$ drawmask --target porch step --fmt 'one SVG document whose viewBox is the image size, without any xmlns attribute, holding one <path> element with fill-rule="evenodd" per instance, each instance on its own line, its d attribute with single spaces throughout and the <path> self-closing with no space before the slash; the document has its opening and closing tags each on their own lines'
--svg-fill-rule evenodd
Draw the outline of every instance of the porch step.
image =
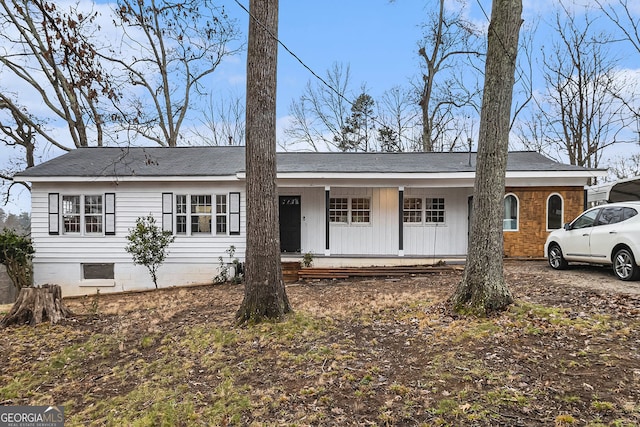
<svg viewBox="0 0 640 427">
<path fill-rule="evenodd" d="M 343 279 L 351 277 L 383 277 L 402 276 L 420 274 L 428 274 L 455 271 L 455 268 L 451 266 L 387 266 L 385 267 L 351 267 L 329 268 L 301 268 L 297 273 L 299 279 Z"/>
<path fill-rule="evenodd" d="M 287 262 L 281 262 L 282 267 L 283 281 L 286 283 L 290 283 L 298 281 L 299 277 L 299 271 L 301 268 L 300 262 L 296 261 L 291 261 Z"/>
</svg>

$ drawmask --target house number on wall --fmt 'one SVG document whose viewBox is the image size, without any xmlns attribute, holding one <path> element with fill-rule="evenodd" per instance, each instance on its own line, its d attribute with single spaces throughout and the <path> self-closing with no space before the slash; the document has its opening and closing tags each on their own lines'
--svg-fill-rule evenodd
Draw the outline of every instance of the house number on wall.
<svg viewBox="0 0 640 427">
<path fill-rule="evenodd" d="M 300 204 L 300 200 L 297 198 L 284 198 L 282 199 L 281 200 L 281 205 L 298 205 Z"/>
</svg>

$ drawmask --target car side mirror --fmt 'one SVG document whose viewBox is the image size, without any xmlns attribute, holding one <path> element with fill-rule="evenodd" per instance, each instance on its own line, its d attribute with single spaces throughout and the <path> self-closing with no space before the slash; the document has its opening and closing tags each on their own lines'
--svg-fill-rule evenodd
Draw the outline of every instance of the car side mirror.
<svg viewBox="0 0 640 427">
<path fill-rule="evenodd" d="M 571 229 L 571 224 L 569 223 L 565 223 L 564 225 L 564 229 L 567 231 Z"/>
</svg>

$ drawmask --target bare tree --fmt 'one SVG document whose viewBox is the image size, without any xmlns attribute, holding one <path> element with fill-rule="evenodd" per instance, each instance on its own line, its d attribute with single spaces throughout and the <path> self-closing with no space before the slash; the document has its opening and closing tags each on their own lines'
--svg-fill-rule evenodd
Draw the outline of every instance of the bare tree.
<svg viewBox="0 0 640 427">
<path fill-rule="evenodd" d="M 12 87 L 23 85 L 28 89 L 28 94 L 4 87 L 0 91 L 0 103 L 4 111 L 9 113 L 10 118 L 4 117 L 1 129 L 5 135 L 17 142 L 16 134 L 10 134 L 11 129 L 27 129 L 45 141 L 63 150 L 89 146 L 92 139 L 96 145 L 101 145 L 103 118 L 98 111 L 98 103 L 101 98 L 117 99 L 117 94 L 109 78 L 99 61 L 96 48 L 89 39 L 96 30 L 95 19 L 98 14 L 71 8 L 69 12 L 64 12 L 54 3 L 38 0 L 1 0 L 0 37 L 4 39 L 5 50 L 0 56 L 0 62 L 3 66 L 4 82 L 12 81 Z M 27 96 L 46 107 L 47 117 L 36 118 L 29 113 L 29 109 L 21 103 Z M 60 138 L 44 122 L 52 117 L 67 127 L 68 133 L 65 138 Z M 73 146 L 63 143 L 62 139 L 73 141 Z M 90 139 L 88 134 L 89 127 L 93 132 Z"/>
<path fill-rule="evenodd" d="M 613 2 L 607 2 L 605 3 L 600 0 L 596 0 L 596 3 L 604 14 L 614 25 L 620 37 L 613 39 L 617 42 L 624 42 L 631 45 L 639 55 L 640 53 L 640 17 L 633 8 L 638 6 L 635 2 L 630 5 L 628 0 L 618 0 L 617 3 Z M 640 119 L 640 105 L 634 102 L 637 98 L 637 94 L 632 93 L 626 98 L 620 98 L 639 121 Z"/>
<path fill-rule="evenodd" d="M 423 61 L 422 83 L 419 89 L 420 94 L 419 103 L 422 113 L 422 151 L 434 151 L 439 144 L 441 150 L 446 145 L 445 141 L 449 136 L 447 132 L 454 128 L 453 123 L 458 111 L 474 107 L 481 91 L 478 85 L 469 81 L 462 69 L 473 69 L 473 63 L 484 54 L 479 46 L 481 38 L 472 23 L 464 18 L 462 12 L 465 1 L 459 1 L 460 7 L 457 12 L 449 12 L 445 7 L 445 0 L 438 0 L 437 12 L 431 14 L 425 28 L 424 39 L 420 42 L 418 52 Z"/>
<path fill-rule="evenodd" d="M 636 51 L 640 54 L 640 18 L 632 7 L 637 5 L 635 1 L 630 6 L 628 0 L 620 0 L 609 2 L 604 2 L 600 0 L 595 0 L 595 2 L 608 19 L 615 25 L 622 35 L 621 39 L 631 44 Z"/>
<path fill-rule="evenodd" d="M 640 152 L 636 152 L 634 153 L 626 153 L 623 155 L 617 155 L 609 161 L 609 167 L 608 169 L 609 173 L 608 180 L 613 181 L 628 178 L 640 176 Z"/>
<path fill-rule="evenodd" d="M 0 143 L 16 148 L 15 155 L 5 160 L 0 176 L 3 180 L 3 197 L 5 201 L 9 200 L 14 181 L 13 175 L 24 168 L 34 166 L 38 147 L 53 146 L 66 151 L 78 147 L 103 144 L 104 118 L 101 106 L 117 101 L 118 95 L 108 73 L 104 71 L 98 57 L 93 36 L 98 27 L 96 23 L 97 13 L 90 10 L 81 10 L 74 6 L 63 9 L 55 3 L 39 0 L 0 0 L 0 44 L 4 47 L 0 54 L 0 67 L 2 74 L 0 85 Z"/>
<path fill-rule="evenodd" d="M 558 37 L 547 53 L 543 53 L 543 75 L 547 89 L 543 96 L 534 98 L 534 109 L 527 123 L 520 127 L 521 140 L 526 139 L 542 152 L 556 158 L 567 158 L 571 164 L 589 167 L 599 167 L 604 154 L 610 146 L 625 141 L 625 129 L 631 121 L 632 117 L 624 101 L 627 84 L 618 72 L 618 62 L 608 44 L 612 40 L 608 34 L 596 30 L 595 20 L 586 12 L 581 21 L 563 5 L 555 16 L 554 29 Z"/>
<path fill-rule="evenodd" d="M 161 0 L 120 0 L 115 11 L 116 18 L 113 23 L 123 31 L 123 37 L 118 46 L 114 46 L 111 54 L 106 58 L 121 67 L 132 89 L 120 111 L 123 115 L 122 120 L 127 129 L 137 135 L 163 146 L 177 146 L 182 126 L 192 103 L 192 97 L 196 97 L 203 92 L 202 79 L 216 70 L 224 57 L 236 53 L 231 47 L 231 42 L 238 37 L 235 21 L 229 18 L 224 10 L 208 0 L 169 1 Z"/>
<path fill-rule="evenodd" d="M 21 147 L 24 151 L 17 162 L 12 159 L 5 159 L 4 169 L 0 171 L 0 179 L 6 180 L 9 184 L 3 198 L 5 203 L 9 200 L 12 186 L 17 183 L 13 179 L 13 175 L 21 169 L 31 167 L 35 165 L 35 143 L 37 130 L 33 125 L 39 121 L 34 117 L 23 107 L 19 107 L 14 104 L 0 100 L 0 141 L 6 145 L 14 148 Z M 21 181 L 20 184 L 30 190 L 31 188 L 29 184 Z M 24 120 L 27 116 L 30 120 Z M 2 113 L 8 113 L 8 116 Z"/>
<path fill-rule="evenodd" d="M 239 323 L 258 322 L 264 319 L 279 319 L 291 310 L 283 282 L 280 254 L 279 223 L 279 208 L 276 181 L 276 87 L 278 41 L 278 0 L 251 0 L 247 60 L 247 77 L 246 128 L 247 135 L 246 158 L 247 241 L 244 298 L 236 316 Z"/>
<path fill-rule="evenodd" d="M 230 145 L 245 145 L 245 106 L 243 100 L 239 97 L 231 94 L 227 98 L 220 96 L 217 100 L 210 94 L 209 100 L 205 107 L 204 113 L 204 117 L 201 121 L 202 126 L 195 129 L 194 132 L 198 140 L 207 145 L 217 146 Z"/>
<path fill-rule="evenodd" d="M 378 110 L 378 122 L 379 126 L 378 133 L 378 140 L 381 151 L 397 151 L 401 152 L 408 151 L 421 151 L 421 131 L 419 123 L 420 117 L 420 111 L 416 108 L 417 104 L 414 96 L 414 92 L 400 86 L 396 86 L 386 91 L 385 91 L 377 104 Z"/>
<path fill-rule="evenodd" d="M 472 214 L 471 219 L 472 224 L 463 278 L 451 299 L 455 309 L 485 315 L 505 309 L 514 300 L 504 280 L 503 263 L 503 233 L 502 214 L 512 101 L 519 33 L 522 20 L 522 0 L 493 0 L 491 18 L 488 33 L 488 47 L 486 59 L 484 91 L 482 105 Z"/>
<path fill-rule="evenodd" d="M 290 145 L 306 146 L 313 151 L 321 151 L 337 147 L 337 143 L 342 139 L 342 131 L 346 125 L 346 120 L 351 109 L 349 89 L 350 81 L 350 68 L 341 64 L 334 63 L 331 69 L 327 71 L 323 81 L 308 82 L 303 93 L 299 99 L 292 102 L 290 106 L 291 123 L 284 131 L 291 141 Z"/>
</svg>

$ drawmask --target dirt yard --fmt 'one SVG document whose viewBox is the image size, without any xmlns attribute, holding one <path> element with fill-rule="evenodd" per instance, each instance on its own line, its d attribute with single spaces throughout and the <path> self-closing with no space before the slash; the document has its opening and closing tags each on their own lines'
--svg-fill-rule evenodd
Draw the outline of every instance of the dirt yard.
<svg viewBox="0 0 640 427">
<path fill-rule="evenodd" d="M 461 278 L 462 270 L 426 275 L 390 278 L 301 282 L 287 285 L 287 293 L 295 312 L 286 322 L 241 328 L 234 325 L 234 315 L 243 296 L 241 284 L 168 289 L 124 295 L 96 295 L 65 300 L 77 317 L 56 326 L 10 328 L 0 331 L 0 404 L 64 404 L 68 425 L 292 425 L 303 426 L 364 425 L 535 426 L 640 426 L 640 282 L 620 282 L 609 269 L 583 266 L 558 273 L 541 261 L 505 262 L 505 275 L 517 302 L 507 312 L 488 320 L 460 317 L 448 312 L 445 301 Z"/>
</svg>

